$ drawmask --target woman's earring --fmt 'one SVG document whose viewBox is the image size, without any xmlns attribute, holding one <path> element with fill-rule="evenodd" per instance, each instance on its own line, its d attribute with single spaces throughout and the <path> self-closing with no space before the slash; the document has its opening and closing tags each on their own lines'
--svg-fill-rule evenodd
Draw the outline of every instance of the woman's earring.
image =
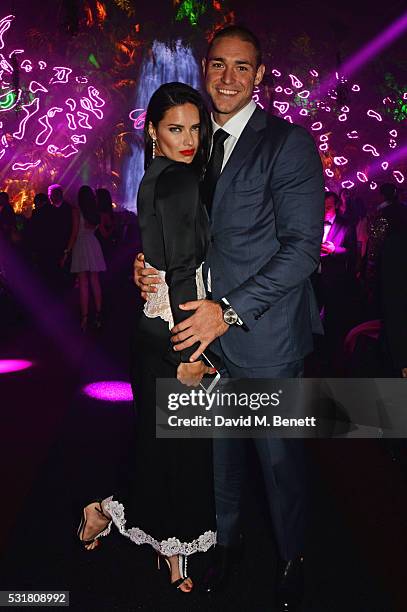
<svg viewBox="0 0 407 612">
<path fill-rule="evenodd" d="M 153 139 L 152 146 L 152 158 L 154 159 L 156 155 L 156 141 L 157 140 Z"/>
</svg>

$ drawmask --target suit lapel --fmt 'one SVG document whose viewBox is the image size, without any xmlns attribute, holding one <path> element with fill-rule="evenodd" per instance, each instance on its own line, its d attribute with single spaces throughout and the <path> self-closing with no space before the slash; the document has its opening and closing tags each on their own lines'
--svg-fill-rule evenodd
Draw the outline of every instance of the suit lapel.
<svg viewBox="0 0 407 612">
<path fill-rule="evenodd" d="M 222 200 L 224 194 L 226 190 L 230 185 L 233 179 L 246 160 L 252 149 L 259 143 L 263 136 L 263 132 L 266 125 L 267 116 L 265 112 L 257 108 L 248 122 L 236 144 L 229 159 L 224 168 L 220 176 L 216 186 L 212 208 L 212 220 L 214 216 L 216 208 Z"/>
</svg>

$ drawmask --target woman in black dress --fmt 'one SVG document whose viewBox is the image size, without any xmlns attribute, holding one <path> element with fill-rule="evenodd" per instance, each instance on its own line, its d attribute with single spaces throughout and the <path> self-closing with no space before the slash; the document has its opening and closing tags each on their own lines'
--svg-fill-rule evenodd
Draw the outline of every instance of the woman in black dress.
<svg viewBox="0 0 407 612">
<path fill-rule="evenodd" d="M 202 361 L 188 363 L 195 346 L 179 353 L 170 349 L 170 329 L 190 314 L 179 309 L 180 303 L 205 297 L 202 271 L 209 235 L 207 213 L 199 197 L 199 181 L 209 155 L 210 119 L 200 94 L 189 86 L 179 83 L 171 83 L 161 86 L 152 96 L 147 111 L 145 127 L 145 172 L 138 194 L 138 213 L 146 265 L 159 269 L 162 280 L 154 294 L 150 294 L 138 327 L 136 348 L 137 363 L 133 364 L 138 433 L 133 486 L 126 492 L 86 506 L 78 535 L 88 549 L 95 548 L 100 536 L 108 534 L 112 521 L 121 533 L 137 544 L 150 544 L 167 563 L 173 584 L 182 591 L 189 592 L 193 585 L 186 572 L 186 558 L 193 553 L 207 551 L 216 541 L 211 444 L 210 439 L 155 439 L 155 379 L 176 377 L 184 384 L 197 386 L 208 369 Z"/>
</svg>

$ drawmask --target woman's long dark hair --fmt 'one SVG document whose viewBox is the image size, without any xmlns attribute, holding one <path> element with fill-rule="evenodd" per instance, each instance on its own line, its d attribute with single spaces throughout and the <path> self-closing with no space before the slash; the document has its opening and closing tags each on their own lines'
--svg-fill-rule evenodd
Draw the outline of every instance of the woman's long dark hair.
<svg viewBox="0 0 407 612">
<path fill-rule="evenodd" d="M 200 119 L 200 143 L 192 164 L 202 174 L 209 158 L 212 127 L 209 114 L 202 96 L 198 91 L 186 84 L 177 82 L 172 82 L 161 85 L 153 94 L 148 105 L 146 116 L 144 129 L 145 151 L 145 169 L 147 169 L 152 160 L 153 142 L 148 129 L 150 121 L 155 128 L 156 128 L 168 110 L 173 107 L 190 103 L 197 107 Z"/>
<path fill-rule="evenodd" d="M 99 212 L 103 212 L 112 213 L 113 211 L 112 198 L 110 193 L 108 189 L 104 188 L 97 188 L 96 191 L 96 196 L 98 208 Z"/>
<path fill-rule="evenodd" d="M 92 188 L 86 185 L 80 187 L 78 194 L 78 204 L 82 214 L 85 220 L 89 225 L 93 226 L 97 226 L 100 221 L 100 215 L 98 209 L 97 203 L 96 196 Z"/>
</svg>

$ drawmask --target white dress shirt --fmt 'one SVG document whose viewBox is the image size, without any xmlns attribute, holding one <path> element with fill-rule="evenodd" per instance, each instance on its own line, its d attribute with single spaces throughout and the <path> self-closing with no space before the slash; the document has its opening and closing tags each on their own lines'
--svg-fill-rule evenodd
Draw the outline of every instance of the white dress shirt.
<svg viewBox="0 0 407 612">
<path fill-rule="evenodd" d="M 212 120 L 213 134 L 219 129 L 222 129 L 230 135 L 224 142 L 224 155 L 222 167 L 222 172 L 230 157 L 235 146 L 239 138 L 255 110 L 256 110 L 257 105 L 252 99 L 248 104 L 222 126 L 216 123 L 212 114 L 211 118 Z"/>
<path fill-rule="evenodd" d="M 325 219 L 324 224 L 324 231 L 322 243 L 326 243 L 329 234 L 335 221 L 336 215 L 332 215 L 334 216 Z M 329 221 L 331 223 L 330 224 L 325 222 Z"/>
</svg>

